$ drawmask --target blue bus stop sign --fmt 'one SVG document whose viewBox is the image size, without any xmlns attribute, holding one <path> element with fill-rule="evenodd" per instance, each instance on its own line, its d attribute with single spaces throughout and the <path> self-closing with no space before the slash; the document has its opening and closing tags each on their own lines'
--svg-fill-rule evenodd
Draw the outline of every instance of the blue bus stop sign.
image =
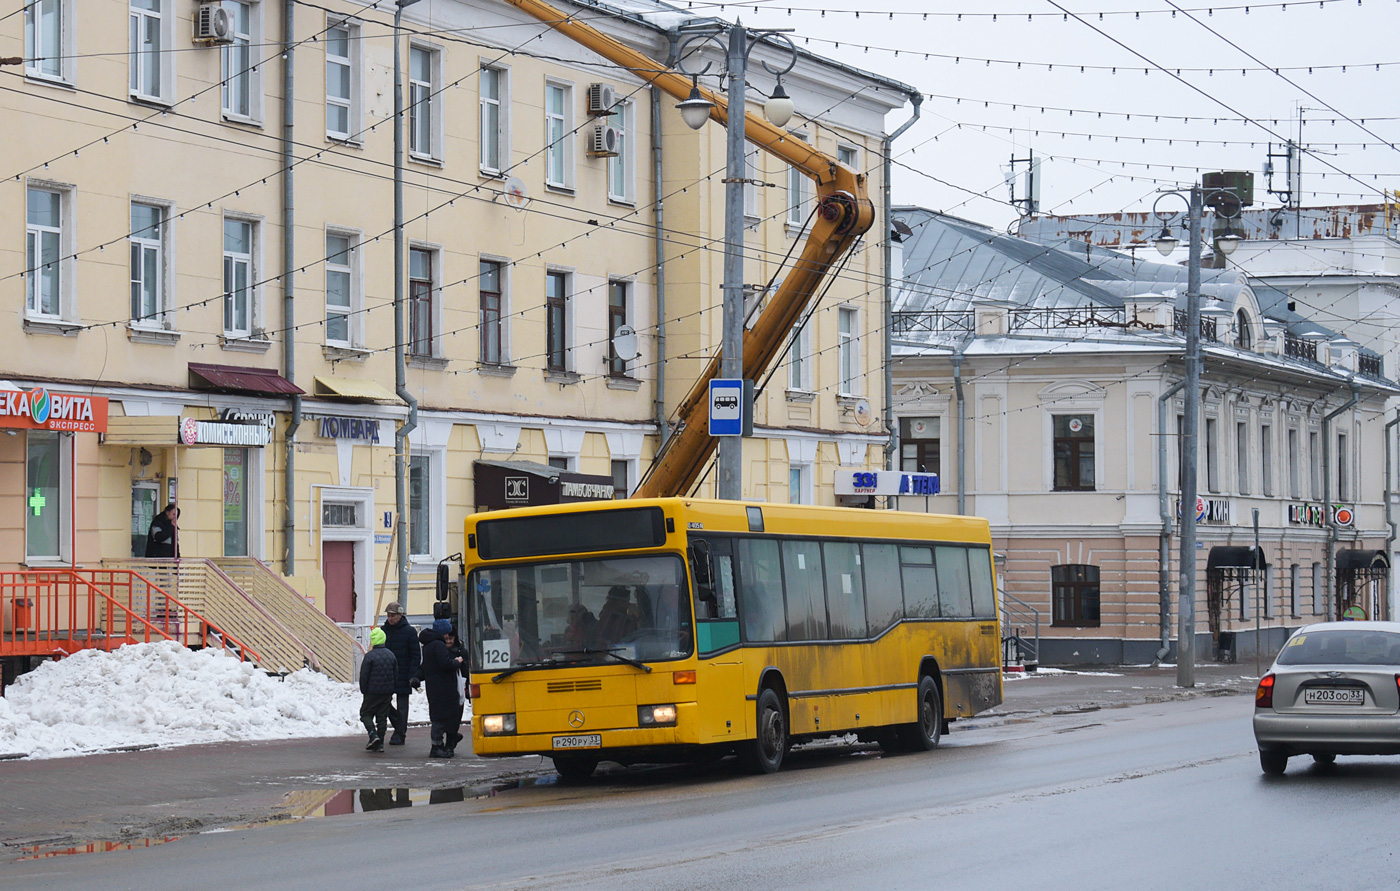
<svg viewBox="0 0 1400 891">
<path fill-rule="evenodd" d="M 744 383 L 743 379 L 712 379 L 709 384 L 709 432 L 711 436 L 744 436 L 744 404 L 745 400 Z"/>
</svg>

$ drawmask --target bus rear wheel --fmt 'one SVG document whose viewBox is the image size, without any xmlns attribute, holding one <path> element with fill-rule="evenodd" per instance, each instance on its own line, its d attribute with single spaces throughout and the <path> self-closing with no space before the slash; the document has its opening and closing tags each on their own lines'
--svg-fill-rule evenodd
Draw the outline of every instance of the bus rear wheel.
<svg viewBox="0 0 1400 891">
<path fill-rule="evenodd" d="M 556 755 L 552 757 L 556 771 L 562 780 L 569 782 L 581 782 L 591 778 L 600 760 L 594 757 L 575 755 Z"/>
<path fill-rule="evenodd" d="M 917 720 L 914 724 L 906 725 L 900 728 L 899 737 L 905 748 L 911 751 L 928 751 L 937 747 L 940 743 L 943 724 L 943 711 L 941 697 L 936 681 L 930 676 L 925 675 L 920 678 L 918 686 Z"/>
<path fill-rule="evenodd" d="M 784 758 L 788 744 L 785 713 L 780 699 L 774 689 L 766 688 L 759 693 L 756 705 L 756 738 L 744 744 L 740 751 L 741 764 L 750 772 L 758 774 L 770 774 L 778 771 Z"/>
</svg>

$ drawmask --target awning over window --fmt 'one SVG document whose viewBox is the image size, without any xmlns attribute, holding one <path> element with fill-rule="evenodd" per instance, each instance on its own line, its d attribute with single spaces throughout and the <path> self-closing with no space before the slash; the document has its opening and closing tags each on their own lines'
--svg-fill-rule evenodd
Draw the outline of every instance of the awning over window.
<svg viewBox="0 0 1400 891">
<path fill-rule="evenodd" d="M 199 389 L 207 389 L 228 392 L 250 393 L 262 395 L 297 395 L 306 392 L 271 369 L 239 366 L 192 363 L 188 365 L 190 376 L 190 386 Z"/>
<path fill-rule="evenodd" d="M 1216 546 L 1211 548 L 1208 557 L 1207 570 L 1222 569 L 1249 569 L 1259 571 L 1265 570 L 1266 563 L 1263 551 L 1254 547 L 1240 546 Z"/>
<path fill-rule="evenodd" d="M 317 396 L 338 398 L 357 401 L 399 401 L 393 392 L 376 382 L 332 377 L 314 377 L 313 395 Z"/>
<path fill-rule="evenodd" d="M 487 509 L 497 509 L 612 499 L 615 493 L 612 477 L 565 471 L 548 465 L 525 461 L 475 461 L 474 465 L 475 483 L 475 506 Z"/>
<path fill-rule="evenodd" d="M 1389 558 L 1384 550 L 1342 549 L 1337 552 L 1336 559 L 1336 567 L 1338 571 L 1388 570 L 1390 566 Z"/>
</svg>

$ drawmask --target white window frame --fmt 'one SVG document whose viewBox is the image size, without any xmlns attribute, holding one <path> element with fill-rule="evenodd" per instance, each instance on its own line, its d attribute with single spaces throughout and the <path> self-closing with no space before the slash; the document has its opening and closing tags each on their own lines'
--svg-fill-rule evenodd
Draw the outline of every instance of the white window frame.
<svg viewBox="0 0 1400 891">
<path fill-rule="evenodd" d="M 262 267 L 260 255 L 262 236 L 261 228 L 262 219 L 255 216 L 225 212 L 221 223 L 220 240 L 223 260 L 221 285 L 224 290 L 221 302 L 223 335 L 227 340 L 245 340 L 254 338 L 261 333 L 259 329 L 261 301 L 260 271 Z M 230 317 L 228 281 L 229 265 L 232 261 L 235 265 L 241 262 L 248 264 L 247 311 L 247 328 L 238 328 L 229 326 Z M 249 250 L 245 253 L 233 252 L 224 247 L 224 227 L 229 221 L 249 226 Z"/>
<path fill-rule="evenodd" d="M 326 136 L 328 140 L 358 145 L 362 143 L 363 117 L 363 94 L 362 31 L 360 22 L 351 19 L 343 19 L 328 24 L 326 45 L 325 96 L 327 109 Z M 331 64 L 343 67 L 348 71 L 348 96 L 343 97 L 332 95 L 329 72 Z M 332 29 L 346 31 L 346 55 L 332 55 L 329 33 Z M 340 132 L 332 129 L 329 117 L 329 110 L 332 106 L 345 108 L 346 112 L 346 131 Z"/>
<path fill-rule="evenodd" d="M 71 85 L 75 79 L 74 36 L 75 0 L 34 0 L 31 4 L 24 7 L 24 39 L 25 77 Z M 45 18 L 39 12 L 44 9 L 55 10 L 57 34 L 51 37 L 44 28 Z M 50 60 L 49 56 L 40 50 L 46 45 L 57 50 L 59 57 Z M 45 66 L 44 61 L 51 61 L 53 65 Z"/>
<path fill-rule="evenodd" d="M 628 205 L 636 205 L 636 155 L 635 151 L 636 105 L 633 100 L 622 100 L 615 105 L 606 120 L 619 131 L 618 155 L 608 158 L 608 196 L 610 201 Z"/>
<path fill-rule="evenodd" d="M 1335 497 L 1338 502 L 1354 501 L 1355 495 L 1352 491 L 1352 474 L 1349 466 L 1348 435 L 1345 431 L 1338 431 L 1336 438 L 1335 460 L 1336 468 L 1336 486 Z"/>
<path fill-rule="evenodd" d="M 409 157 L 418 161 L 441 164 L 443 160 L 443 110 L 442 106 L 443 74 L 443 49 L 438 45 L 412 40 L 409 51 L 407 113 Z M 413 57 L 419 52 L 428 54 L 429 61 L 429 81 L 414 76 Z M 430 143 L 426 148 L 419 143 L 426 137 Z M 428 119 L 420 126 L 419 121 L 425 113 Z"/>
<path fill-rule="evenodd" d="M 810 210 L 809 205 L 813 195 L 812 183 L 808 176 L 795 166 L 789 165 L 787 171 L 786 193 L 787 203 L 785 218 L 785 226 L 789 235 L 800 234 L 805 228 Z M 791 132 L 791 136 L 805 142 L 808 134 L 802 132 Z"/>
<path fill-rule="evenodd" d="M 414 332 L 408 330 L 406 347 L 409 361 L 439 359 L 443 357 L 444 294 L 443 290 L 445 253 L 441 244 L 415 241 L 410 241 L 408 245 L 405 274 L 409 276 L 411 268 L 411 255 L 413 251 L 423 251 L 431 254 L 431 304 L 430 308 L 432 331 L 430 349 L 427 355 L 411 352 L 411 345 L 414 340 Z M 405 307 L 405 325 L 409 324 L 412 318 L 409 307 Z M 408 284 L 406 280 L 405 286 L 407 295 Z"/>
<path fill-rule="evenodd" d="M 362 245 L 363 233 L 358 230 L 329 226 L 325 230 L 326 245 L 325 279 L 325 341 L 327 346 L 345 349 L 358 349 L 364 347 L 363 305 L 363 256 Z M 330 277 L 333 273 L 347 276 L 347 303 L 343 308 L 338 306 L 333 309 L 330 302 L 331 288 Z M 342 340 L 331 338 L 330 318 L 333 312 L 346 317 L 346 337 Z M 330 238 L 345 238 L 348 243 L 345 262 L 334 262 L 330 242 Z"/>
<path fill-rule="evenodd" d="M 574 352 L 574 321 L 577 308 L 575 304 L 575 270 L 571 268 L 549 266 L 546 270 L 546 286 L 542 297 L 545 303 L 546 318 L 545 322 L 544 367 L 547 374 L 566 375 L 575 373 Z M 563 328 L 563 368 L 554 368 L 550 366 L 550 347 L 549 338 L 550 328 L 548 300 L 549 296 L 549 283 L 552 276 L 559 276 L 563 283 L 563 318 L 561 323 Z"/>
<path fill-rule="evenodd" d="M 263 37 L 263 5 L 261 0 L 223 0 L 223 7 L 227 9 L 236 29 L 239 7 L 248 7 L 248 30 L 244 32 L 235 31 L 233 42 L 222 47 L 220 57 L 222 86 L 221 93 L 221 108 L 223 119 L 240 123 L 260 124 L 263 114 L 262 59 L 254 58 L 254 53 L 261 49 Z M 240 109 L 232 103 L 239 85 L 247 85 L 247 109 Z M 247 62 L 242 68 L 235 57 L 240 46 L 246 54 Z"/>
<path fill-rule="evenodd" d="M 788 387 L 789 391 L 806 393 L 812 391 L 812 367 L 813 361 L 811 345 L 811 319 L 807 318 L 800 326 L 795 326 L 792 331 L 788 357 Z"/>
<path fill-rule="evenodd" d="M 1237 490 L 1241 495 L 1250 495 L 1249 432 L 1249 425 L 1247 421 L 1236 420 L 1235 440 L 1236 460 Z"/>
<path fill-rule="evenodd" d="M 860 384 L 863 377 L 860 366 L 859 332 L 860 314 L 858 308 L 849 306 L 841 306 L 837 308 L 838 342 L 837 358 L 838 362 L 838 395 L 847 396 L 855 396 L 860 394 Z"/>
<path fill-rule="evenodd" d="M 1296 499 L 1301 498 L 1301 437 L 1297 426 L 1290 426 L 1287 431 L 1288 466 L 1289 472 L 1289 497 Z"/>
<path fill-rule="evenodd" d="M 70 510 L 72 501 L 73 435 L 61 432 L 53 433 L 58 444 L 59 492 L 54 506 L 58 513 L 59 554 L 28 554 L 28 523 L 33 511 L 28 506 L 29 489 L 28 484 L 29 436 L 40 434 L 48 435 L 51 431 L 30 430 L 25 432 L 24 463 L 21 472 L 24 481 L 22 502 L 24 506 L 25 523 L 23 533 L 27 565 L 61 564 L 70 562 L 72 553 L 72 524 Z"/>
<path fill-rule="evenodd" d="M 409 562 L 416 564 L 434 563 L 446 550 L 445 507 L 447 449 L 410 444 L 410 466 L 406 471 L 406 477 L 410 475 L 412 458 L 423 458 L 427 460 L 428 493 L 426 510 L 430 527 L 427 536 L 428 552 L 420 553 L 413 549 L 411 528 L 408 538 Z"/>
<path fill-rule="evenodd" d="M 481 174 L 492 177 L 501 176 L 510 165 L 510 87 L 509 68 L 489 64 L 483 59 L 479 79 L 479 163 Z M 487 72 L 493 72 L 496 85 L 496 96 L 489 99 L 484 89 Z M 496 114 L 496 129 L 494 133 L 489 132 L 488 107 L 494 107 Z M 488 147 L 494 147 L 497 157 L 494 166 L 488 155 Z"/>
<path fill-rule="evenodd" d="M 760 216 L 758 203 L 759 187 L 758 182 L 761 178 L 761 169 L 760 148 L 746 141 L 745 146 L 745 175 L 746 181 L 743 186 L 744 204 L 744 214 L 746 219 L 755 220 Z"/>
<path fill-rule="evenodd" d="M 837 160 L 856 172 L 860 174 L 859 160 L 860 156 L 858 148 L 852 145 L 840 143 L 837 150 Z"/>
<path fill-rule="evenodd" d="M 1272 497 L 1275 493 L 1273 461 L 1274 457 L 1273 424 L 1260 424 L 1260 448 L 1261 494 L 1266 497 Z"/>
<path fill-rule="evenodd" d="M 1322 485 L 1322 476 L 1326 471 L 1322 464 L 1321 437 L 1317 431 L 1310 430 L 1308 434 L 1309 445 L 1308 452 L 1309 463 L 1310 499 L 1316 501 L 1321 499 Z"/>
<path fill-rule="evenodd" d="M 575 179 L 574 87 L 572 83 L 551 78 L 546 78 L 544 94 L 545 186 L 550 189 L 571 191 L 574 187 Z M 562 107 L 559 112 L 551 111 L 551 99 L 556 90 L 560 94 Z"/>
<path fill-rule="evenodd" d="M 807 462 L 789 462 L 788 489 L 788 502 L 795 504 L 813 504 L 815 499 L 814 484 L 814 464 Z M 798 491 L 794 500 L 794 485 Z"/>
<path fill-rule="evenodd" d="M 75 190 L 71 185 L 33 180 L 27 182 L 25 196 L 25 319 L 42 322 L 72 321 L 76 319 L 75 284 L 77 265 L 75 255 L 74 198 Z M 35 306 L 36 293 L 35 287 L 40 279 L 38 265 L 32 261 L 32 239 L 55 234 L 57 242 L 57 260 L 54 271 L 57 278 L 55 289 L 58 304 L 56 312 L 49 312 Z M 29 223 L 29 199 L 32 192 L 52 193 L 58 197 L 59 220 L 58 227 Z"/>
<path fill-rule="evenodd" d="M 170 104 L 173 100 L 175 78 L 174 65 L 177 54 L 173 51 L 175 46 L 174 23 L 176 16 L 172 7 L 173 0 L 155 0 L 156 10 L 129 3 L 129 95 L 133 100 L 161 104 Z M 155 84 L 147 83 L 146 56 L 151 54 L 155 57 Z M 139 35 L 149 35 L 153 25 L 158 42 L 153 50 L 141 49 L 145 42 Z"/>
<path fill-rule="evenodd" d="M 174 328 L 172 263 L 173 251 L 174 206 L 172 202 L 138 196 L 132 196 L 129 205 L 157 208 L 163 215 L 156 238 L 139 236 L 134 225 L 129 236 L 129 246 L 134 250 L 140 250 L 143 254 L 155 250 L 157 257 L 156 307 L 152 315 L 140 317 L 133 311 L 130 315 L 130 323 L 133 328 L 164 330 Z M 137 279 L 132 277 L 131 282 L 133 286 L 137 284 Z"/>
<path fill-rule="evenodd" d="M 1299 564 L 1293 562 L 1290 566 L 1290 604 L 1289 615 L 1293 618 L 1300 618 L 1299 605 L 1300 573 Z"/>
<path fill-rule="evenodd" d="M 512 365 L 511 336 L 511 326 L 512 312 L 510 299 L 512 263 L 508 258 L 481 253 L 478 258 L 478 270 L 481 263 L 486 262 L 498 264 L 498 271 L 500 294 L 499 324 L 500 328 L 500 348 L 499 365 L 504 367 Z M 478 313 L 480 310 L 480 290 L 478 286 Z M 480 352 L 478 343 L 478 358 Z"/>
</svg>

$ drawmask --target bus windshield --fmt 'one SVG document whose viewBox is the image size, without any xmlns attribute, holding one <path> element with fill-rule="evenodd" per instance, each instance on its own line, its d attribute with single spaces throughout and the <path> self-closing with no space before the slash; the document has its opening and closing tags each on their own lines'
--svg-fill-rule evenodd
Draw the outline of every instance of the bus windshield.
<svg viewBox="0 0 1400 891">
<path fill-rule="evenodd" d="M 581 664 L 666 661 L 684 658 L 693 651 L 692 623 L 685 588 L 684 565 L 677 554 L 551 561 L 477 569 L 468 578 L 468 591 L 473 593 L 472 667 L 479 671 L 513 670 Z"/>
</svg>

